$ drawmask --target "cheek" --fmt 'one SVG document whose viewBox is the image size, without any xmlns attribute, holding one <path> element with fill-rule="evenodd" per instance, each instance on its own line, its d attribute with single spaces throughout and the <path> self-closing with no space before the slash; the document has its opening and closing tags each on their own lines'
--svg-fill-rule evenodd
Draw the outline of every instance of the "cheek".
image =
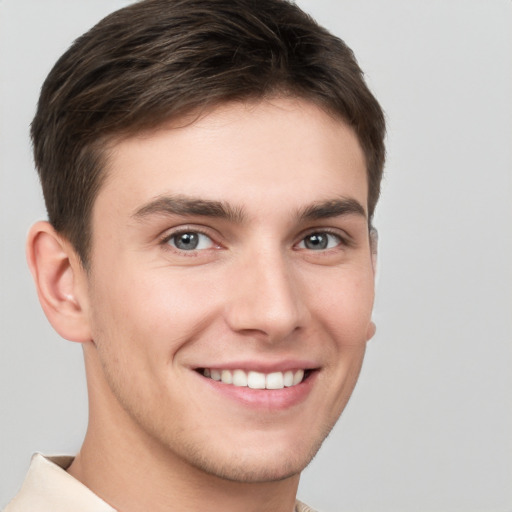
<svg viewBox="0 0 512 512">
<path fill-rule="evenodd" d="M 205 290 L 205 284 L 178 274 L 170 269 L 161 269 L 153 272 L 125 273 L 123 279 L 97 279 L 93 299 L 94 309 L 93 332 L 98 339 L 108 339 L 108 343 L 118 345 L 121 351 L 129 346 L 131 351 L 145 352 L 147 358 L 158 357 L 172 358 L 172 353 L 188 340 L 194 337 L 194 333 L 200 331 L 205 322 L 209 322 L 216 309 L 214 295 Z M 123 275 L 119 270 L 115 275 Z"/>
<path fill-rule="evenodd" d="M 372 271 L 356 272 L 342 271 L 331 277 L 325 284 L 323 293 L 316 293 L 315 308 L 323 324 L 331 333 L 336 340 L 338 344 L 345 345 L 359 344 L 366 341 L 366 336 L 372 313 L 374 297 L 374 283 Z"/>
</svg>

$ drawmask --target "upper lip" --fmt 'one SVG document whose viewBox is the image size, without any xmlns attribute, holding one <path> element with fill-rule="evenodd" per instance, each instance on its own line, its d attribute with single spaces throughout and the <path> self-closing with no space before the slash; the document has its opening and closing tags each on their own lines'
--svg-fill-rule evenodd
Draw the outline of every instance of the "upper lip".
<svg viewBox="0 0 512 512">
<path fill-rule="evenodd" d="M 310 360 L 288 359 L 290 360 L 272 361 L 260 361 L 248 360 L 233 361 L 221 363 L 217 362 L 211 364 L 207 363 L 199 365 L 193 367 L 194 370 L 209 368 L 207 369 L 231 370 L 235 370 L 239 369 L 247 371 L 254 371 L 262 373 L 283 372 L 291 370 L 300 370 L 298 369 L 309 370 L 318 369 L 319 365 Z"/>
</svg>

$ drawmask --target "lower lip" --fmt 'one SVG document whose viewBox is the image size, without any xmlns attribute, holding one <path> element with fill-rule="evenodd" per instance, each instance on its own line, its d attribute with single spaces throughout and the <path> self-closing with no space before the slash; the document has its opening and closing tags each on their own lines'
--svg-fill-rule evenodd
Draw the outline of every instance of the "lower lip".
<svg viewBox="0 0 512 512">
<path fill-rule="evenodd" d="M 318 371 L 312 371 L 304 381 L 297 385 L 276 390 L 258 389 L 254 389 L 247 387 L 240 387 L 230 384 L 226 384 L 201 375 L 197 374 L 204 382 L 208 386 L 218 393 L 245 406 L 265 410 L 275 411 L 288 409 L 306 400 L 313 387 Z"/>
</svg>

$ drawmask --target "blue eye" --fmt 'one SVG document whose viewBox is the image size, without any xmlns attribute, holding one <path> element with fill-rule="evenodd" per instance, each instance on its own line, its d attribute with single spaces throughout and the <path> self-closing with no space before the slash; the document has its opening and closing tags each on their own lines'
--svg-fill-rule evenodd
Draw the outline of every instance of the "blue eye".
<svg viewBox="0 0 512 512">
<path fill-rule="evenodd" d="M 319 251 L 330 249 L 340 245 L 342 241 L 341 237 L 330 233 L 322 232 L 315 232 L 308 235 L 299 243 L 298 247 L 302 249 L 306 249 L 310 250 Z"/>
<path fill-rule="evenodd" d="M 214 246 L 214 244 L 210 237 L 202 233 L 194 231 L 183 232 L 172 235 L 169 239 L 167 243 L 182 251 L 188 251 L 208 249 Z"/>
</svg>

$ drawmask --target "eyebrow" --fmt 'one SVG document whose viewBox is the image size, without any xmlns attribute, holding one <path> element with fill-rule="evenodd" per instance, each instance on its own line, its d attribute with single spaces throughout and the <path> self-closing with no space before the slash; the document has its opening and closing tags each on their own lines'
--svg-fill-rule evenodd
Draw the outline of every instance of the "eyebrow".
<svg viewBox="0 0 512 512">
<path fill-rule="evenodd" d="M 366 219 L 367 218 L 366 211 L 359 201 L 352 198 L 338 198 L 338 199 L 316 202 L 306 207 L 299 212 L 300 219 L 304 221 L 309 221 L 318 220 L 349 215 L 355 215 L 362 216 Z"/>
<path fill-rule="evenodd" d="M 142 220 L 147 217 L 154 215 L 177 215 L 181 216 L 192 215 L 225 219 L 234 223 L 242 223 L 246 217 L 243 207 L 237 207 L 223 201 L 196 198 L 179 195 L 157 197 L 141 207 L 133 214 L 134 218 Z M 300 221 L 312 221 L 348 215 L 357 215 L 366 218 L 366 212 L 361 203 L 354 199 L 342 197 L 313 203 L 298 211 L 298 217 Z"/>
<path fill-rule="evenodd" d="M 235 223 L 239 223 L 243 222 L 245 215 L 242 207 L 235 207 L 222 201 L 210 200 L 195 198 L 179 195 L 173 196 L 164 196 L 158 197 L 141 207 L 134 213 L 133 217 L 137 219 L 143 219 L 152 215 L 180 215 L 178 216 L 193 215 L 225 219 Z"/>
</svg>

